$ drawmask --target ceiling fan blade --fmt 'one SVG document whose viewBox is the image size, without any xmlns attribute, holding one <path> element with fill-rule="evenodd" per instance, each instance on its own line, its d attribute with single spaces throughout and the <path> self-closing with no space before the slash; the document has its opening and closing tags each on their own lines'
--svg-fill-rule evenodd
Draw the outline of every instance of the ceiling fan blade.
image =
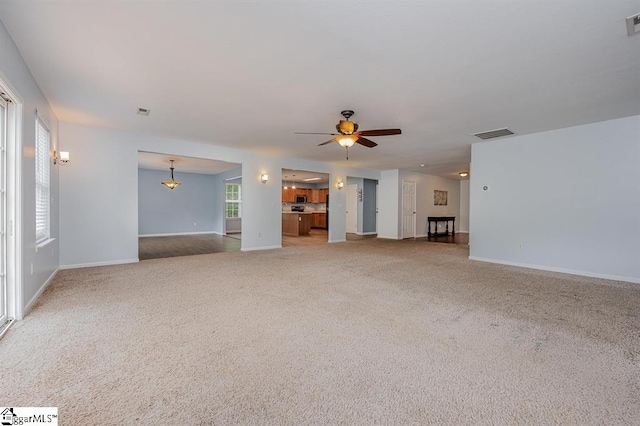
<svg viewBox="0 0 640 426">
<path fill-rule="evenodd" d="M 360 144 L 367 147 L 372 148 L 378 145 L 378 144 L 368 139 L 364 138 L 360 136 L 356 141 L 356 143 Z"/>
<path fill-rule="evenodd" d="M 401 134 L 401 129 L 381 129 L 377 130 L 368 130 L 360 131 L 356 132 L 360 135 L 365 136 L 379 136 L 396 135 Z"/>
<path fill-rule="evenodd" d="M 313 135 L 338 135 L 338 133 L 316 133 L 298 132 L 294 132 L 294 134 L 298 134 Z"/>
<path fill-rule="evenodd" d="M 335 138 L 332 139 L 327 141 L 319 144 L 318 146 L 321 146 L 326 145 L 333 142 L 337 142 Z"/>
</svg>

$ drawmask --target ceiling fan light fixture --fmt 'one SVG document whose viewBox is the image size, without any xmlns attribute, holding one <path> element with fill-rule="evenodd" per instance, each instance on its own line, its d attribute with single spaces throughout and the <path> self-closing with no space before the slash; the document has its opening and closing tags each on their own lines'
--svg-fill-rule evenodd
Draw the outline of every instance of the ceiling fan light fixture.
<svg viewBox="0 0 640 426">
<path fill-rule="evenodd" d="M 357 139 L 357 136 L 351 135 L 345 135 L 335 138 L 342 147 L 349 148 L 353 146 Z"/>
</svg>

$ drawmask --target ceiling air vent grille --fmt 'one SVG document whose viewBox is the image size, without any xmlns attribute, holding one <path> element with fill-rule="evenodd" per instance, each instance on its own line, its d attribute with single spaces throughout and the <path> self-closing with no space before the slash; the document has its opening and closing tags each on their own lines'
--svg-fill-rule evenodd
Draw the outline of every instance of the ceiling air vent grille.
<svg viewBox="0 0 640 426">
<path fill-rule="evenodd" d="M 150 109 L 148 108 L 144 108 L 140 107 L 139 109 L 138 107 L 137 113 L 144 116 L 149 116 L 150 112 Z"/>
<path fill-rule="evenodd" d="M 501 128 L 503 129 L 499 129 L 483 132 L 477 133 L 472 135 L 484 140 L 496 138 L 515 134 L 513 132 L 507 128 Z"/>
</svg>

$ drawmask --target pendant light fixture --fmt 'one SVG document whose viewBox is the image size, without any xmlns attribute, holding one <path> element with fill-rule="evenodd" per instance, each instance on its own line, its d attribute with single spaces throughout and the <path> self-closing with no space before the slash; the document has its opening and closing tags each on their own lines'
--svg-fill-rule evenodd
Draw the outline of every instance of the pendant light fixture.
<svg viewBox="0 0 640 426">
<path fill-rule="evenodd" d="M 296 189 L 295 182 L 295 175 L 296 174 L 292 175 L 292 184 L 291 188 L 294 189 Z"/>
<path fill-rule="evenodd" d="M 174 168 L 173 166 L 174 160 L 170 160 L 171 166 L 170 164 L 171 176 L 171 180 L 166 181 L 162 181 L 161 183 L 166 186 L 170 189 L 172 190 L 176 188 L 178 186 L 182 184 L 182 182 L 175 181 L 174 176 Z"/>
<path fill-rule="evenodd" d="M 288 176 L 285 175 L 285 179 L 283 189 L 287 190 L 288 188 L 287 180 L 286 180 Z"/>
</svg>

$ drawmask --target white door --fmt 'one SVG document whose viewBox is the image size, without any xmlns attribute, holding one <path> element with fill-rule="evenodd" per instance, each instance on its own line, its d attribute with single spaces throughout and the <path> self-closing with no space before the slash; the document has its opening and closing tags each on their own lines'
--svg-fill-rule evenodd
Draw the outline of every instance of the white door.
<svg viewBox="0 0 640 426">
<path fill-rule="evenodd" d="M 376 234 L 378 231 L 378 219 L 379 207 L 378 203 L 379 197 L 379 185 L 380 184 L 376 183 L 376 189 L 375 193 L 376 197 L 375 204 L 375 214 L 376 212 L 375 221 L 375 228 Z"/>
<path fill-rule="evenodd" d="M 402 238 L 415 238 L 416 206 L 416 187 L 415 182 L 407 181 L 402 181 L 402 188 L 403 199 L 402 206 Z"/>
<path fill-rule="evenodd" d="M 7 184 L 6 140 L 7 132 L 6 128 L 7 118 L 7 103 L 0 97 L 0 330 L 7 320 L 7 281 L 6 277 L 7 271 L 7 240 L 6 236 L 7 224 L 6 194 Z"/>
<path fill-rule="evenodd" d="M 351 185 L 347 185 L 346 202 L 346 233 L 357 233 L 357 185 L 353 184 Z"/>
</svg>

